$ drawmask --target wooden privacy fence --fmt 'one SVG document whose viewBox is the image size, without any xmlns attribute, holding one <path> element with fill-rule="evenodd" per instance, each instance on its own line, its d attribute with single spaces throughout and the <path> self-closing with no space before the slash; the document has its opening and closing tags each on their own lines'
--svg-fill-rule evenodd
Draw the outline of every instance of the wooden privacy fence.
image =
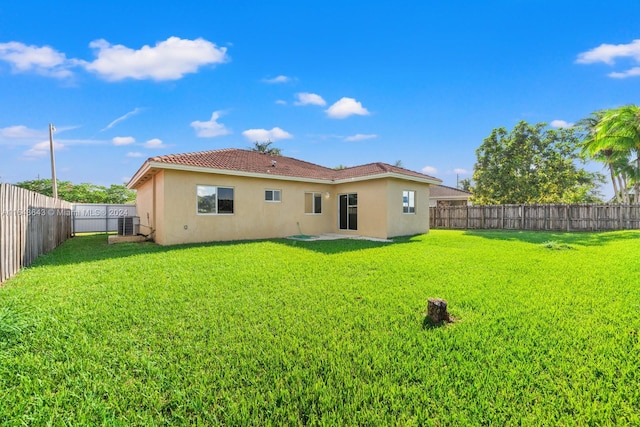
<svg viewBox="0 0 640 427">
<path fill-rule="evenodd" d="M 15 274 L 22 268 L 29 265 L 40 255 L 53 249 L 70 237 L 72 232 L 72 204 L 67 202 L 49 197 L 8 184 L 0 184 L 0 284 Z"/>
<path fill-rule="evenodd" d="M 524 230 L 581 231 L 601 231 L 631 229 L 640 229 L 640 205 L 596 204 L 537 204 L 535 205 L 497 205 L 475 206 L 446 206 L 430 208 L 430 228 L 437 229 L 489 229 Z"/>
</svg>

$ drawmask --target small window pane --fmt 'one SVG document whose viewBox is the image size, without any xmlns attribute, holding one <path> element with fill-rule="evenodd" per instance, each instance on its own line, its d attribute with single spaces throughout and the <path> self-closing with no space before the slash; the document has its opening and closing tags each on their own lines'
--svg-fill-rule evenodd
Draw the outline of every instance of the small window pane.
<svg viewBox="0 0 640 427">
<path fill-rule="evenodd" d="M 415 191 L 409 191 L 405 190 L 404 192 L 403 190 L 403 213 L 415 213 Z"/>
<path fill-rule="evenodd" d="M 322 214 L 322 193 L 305 193 L 305 213 L 312 214 Z"/>
<path fill-rule="evenodd" d="M 197 186 L 197 205 L 198 213 L 205 214 L 216 213 L 216 187 L 210 186 Z"/>
<path fill-rule="evenodd" d="M 265 190 L 265 201 L 267 201 L 280 202 L 281 198 L 281 190 Z"/>
<path fill-rule="evenodd" d="M 234 189 L 232 188 L 218 187 L 218 214 L 230 214 L 234 213 Z"/>
<path fill-rule="evenodd" d="M 313 213 L 313 193 L 305 193 L 305 213 Z"/>
</svg>

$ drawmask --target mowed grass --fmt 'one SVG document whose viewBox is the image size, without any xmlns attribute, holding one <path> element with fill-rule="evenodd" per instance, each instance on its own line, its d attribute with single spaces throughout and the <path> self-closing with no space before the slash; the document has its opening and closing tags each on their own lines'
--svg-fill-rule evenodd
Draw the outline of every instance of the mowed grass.
<svg viewBox="0 0 640 427">
<path fill-rule="evenodd" d="M 382 243 L 349 240 L 304 242 L 280 240 L 163 247 L 150 244 L 106 245 L 105 235 L 72 238 L 0 288 L 0 425 L 372 425 L 640 425 L 640 231 L 582 234 L 433 231 L 429 234 Z M 428 297 L 444 297 L 457 321 L 442 327 L 424 327 Z"/>
</svg>

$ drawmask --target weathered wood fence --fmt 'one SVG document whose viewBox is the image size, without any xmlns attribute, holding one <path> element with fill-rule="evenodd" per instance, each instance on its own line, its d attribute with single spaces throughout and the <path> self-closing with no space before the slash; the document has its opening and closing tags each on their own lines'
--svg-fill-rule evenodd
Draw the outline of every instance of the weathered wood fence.
<svg viewBox="0 0 640 427">
<path fill-rule="evenodd" d="M 70 237 L 72 233 L 72 204 L 67 202 L 49 197 L 8 184 L 0 184 L 0 283 L 16 274 L 21 268 L 29 265 L 40 255 L 53 249 Z"/>
<path fill-rule="evenodd" d="M 474 206 L 446 206 L 430 208 L 430 229 L 489 229 L 522 230 L 581 231 L 603 231 L 629 229 L 640 229 L 640 205 L 596 204 L 541 204 L 537 205 L 496 205 Z"/>
</svg>

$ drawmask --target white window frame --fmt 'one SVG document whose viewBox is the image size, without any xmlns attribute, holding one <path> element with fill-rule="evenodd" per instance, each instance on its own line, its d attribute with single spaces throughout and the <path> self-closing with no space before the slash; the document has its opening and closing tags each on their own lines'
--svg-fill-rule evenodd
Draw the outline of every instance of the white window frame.
<svg viewBox="0 0 640 427">
<path fill-rule="evenodd" d="M 304 209 L 306 215 L 322 215 L 322 200 L 323 196 L 321 192 L 305 192 L 304 197 L 305 197 L 304 204 L 305 204 Z M 307 212 L 307 195 L 311 195 L 311 212 Z M 316 201 L 318 198 L 320 201 L 319 212 L 317 212 Z"/>
<path fill-rule="evenodd" d="M 415 214 L 416 212 L 415 208 L 416 192 L 415 190 L 403 190 L 402 197 L 402 210 L 403 214 Z"/>
<path fill-rule="evenodd" d="M 282 199 L 281 193 L 282 195 L 282 193 L 280 189 L 265 189 L 265 202 L 272 203 L 280 203 Z M 271 192 L 271 199 L 270 201 L 267 197 L 267 192 Z M 277 200 L 276 197 L 276 193 L 277 195 Z"/>
<path fill-rule="evenodd" d="M 204 184 L 196 184 L 196 214 L 199 215 L 211 216 L 212 215 L 235 215 L 235 188 L 228 186 L 220 186 Z M 215 195 L 215 212 L 200 212 L 199 205 L 199 195 L 198 195 L 200 188 L 210 188 L 214 189 L 212 194 L 207 194 L 210 196 Z M 227 190 L 231 190 L 233 198 L 232 199 L 233 204 L 231 212 L 219 212 L 220 204 L 219 196 L 221 189 Z"/>
</svg>

